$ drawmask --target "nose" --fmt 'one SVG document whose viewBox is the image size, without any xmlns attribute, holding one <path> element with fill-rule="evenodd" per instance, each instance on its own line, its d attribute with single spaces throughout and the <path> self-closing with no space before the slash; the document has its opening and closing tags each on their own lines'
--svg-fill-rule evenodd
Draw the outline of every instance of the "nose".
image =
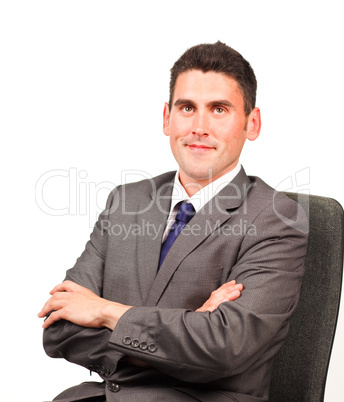
<svg viewBox="0 0 344 402">
<path fill-rule="evenodd" d="M 206 114 L 202 112 L 199 112 L 195 114 L 193 124 L 192 133 L 195 135 L 202 136 L 209 135 L 208 119 L 207 118 Z"/>
</svg>

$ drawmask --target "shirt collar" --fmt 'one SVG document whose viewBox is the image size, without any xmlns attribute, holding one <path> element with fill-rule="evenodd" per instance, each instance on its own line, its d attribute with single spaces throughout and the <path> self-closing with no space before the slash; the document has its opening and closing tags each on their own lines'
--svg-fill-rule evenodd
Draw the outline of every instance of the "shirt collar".
<svg viewBox="0 0 344 402">
<path fill-rule="evenodd" d="M 173 210 L 178 202 L 184 201 L 191 202 L 197 212 L 208 202 L 216 195 L 228 184 L 232 181 L 239 172 L 242 166 L 238 163 L 234 169 L 206 186 L 196 193 L 191 197 L 187 194 L 179 179 L 179 170 L 175 175 L 170 212 L 170 216 Z"/>
</svg>

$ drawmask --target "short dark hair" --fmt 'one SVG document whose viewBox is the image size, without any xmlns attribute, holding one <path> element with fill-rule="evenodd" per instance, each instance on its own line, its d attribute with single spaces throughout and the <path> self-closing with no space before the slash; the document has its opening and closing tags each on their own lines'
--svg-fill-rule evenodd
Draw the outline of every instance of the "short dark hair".
<svg viewBox="0 0 344 402">
<path fill-rule="evenodd" d="M 249 115 L 252 110 L 255 106 L 256 99 L 257 83 L 254 72 L 248 61 L 243 58 L 241 54 L 236 51 L 222 42 L 219 41 L 213 44 L 202 44 L 191 47 L 175 62 L 171 70 L 169 106 L 171 110 L 176 80 L 180 74 L 193 69 L 205 72 L 213 71 L 214 72 L 223 73 L 232 78 L 237 82 L 243 96 L 245 114 Z"/>
</svg>

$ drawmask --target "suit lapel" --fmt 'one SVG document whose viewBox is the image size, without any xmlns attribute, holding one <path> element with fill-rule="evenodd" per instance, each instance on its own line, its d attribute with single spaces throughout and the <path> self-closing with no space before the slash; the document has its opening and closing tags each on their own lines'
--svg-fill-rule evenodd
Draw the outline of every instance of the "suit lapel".
<svg viewBox="0 0 344 402">
<path fill-rule="evenodd" d="M 199 244 L 216 230 L 230 219 L 234 211 L 243 203 L 252 184 L 242 168 L 237 176 L 196 214 L 188 225 L 195 230 L 193 235 L 189 229 L 189 235 L 180 235 L 175 241 L 165 258 L 153 283 L 146 301 L 146 305 L 152 306 L 157 304 L 163 292 L 175 271 L 186 256 L 192 252 Z"/>
<path fill-rule="evenodd" d="M 143 235 L 139 236 L 138 245 L 138 254 L 139 258 L 138 262 L 139 266 L 138 272 L 142 299 L 144 302 L 152 286 L 157 273 L 161 249 L 162 237 L 170 210 L 174 173 L 172 179 L 166 182 L 161 187 L 153 190 L 142 202 L 140 206 L 140 211 L 147 209 L 147 212 L 138 217 L 138 224 L 143 230 Z"/>
</svg>

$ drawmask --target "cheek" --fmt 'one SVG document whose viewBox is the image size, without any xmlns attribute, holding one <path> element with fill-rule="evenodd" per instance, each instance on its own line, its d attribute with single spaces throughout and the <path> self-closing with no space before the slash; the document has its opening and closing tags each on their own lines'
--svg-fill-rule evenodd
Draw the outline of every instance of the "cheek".
<svg viewBox="0 0 344 402">
<path fill-rule="evenodd" d="M 245 132 L 242 132 L 230 137 L 226 143 L 226 147 L 228 152 L 231 152 L 240 153 L 244 145 L 246 139 L 246 135 Z"/>
<path fill-rule="evenodd" d="M 175 117 L 171 122 L 170 125 L 170 133 L 175 137 L 181 137 L 186 135 L 190 132 L 192 124 L 191 119 L 188 119 Z"/>
</svg>

